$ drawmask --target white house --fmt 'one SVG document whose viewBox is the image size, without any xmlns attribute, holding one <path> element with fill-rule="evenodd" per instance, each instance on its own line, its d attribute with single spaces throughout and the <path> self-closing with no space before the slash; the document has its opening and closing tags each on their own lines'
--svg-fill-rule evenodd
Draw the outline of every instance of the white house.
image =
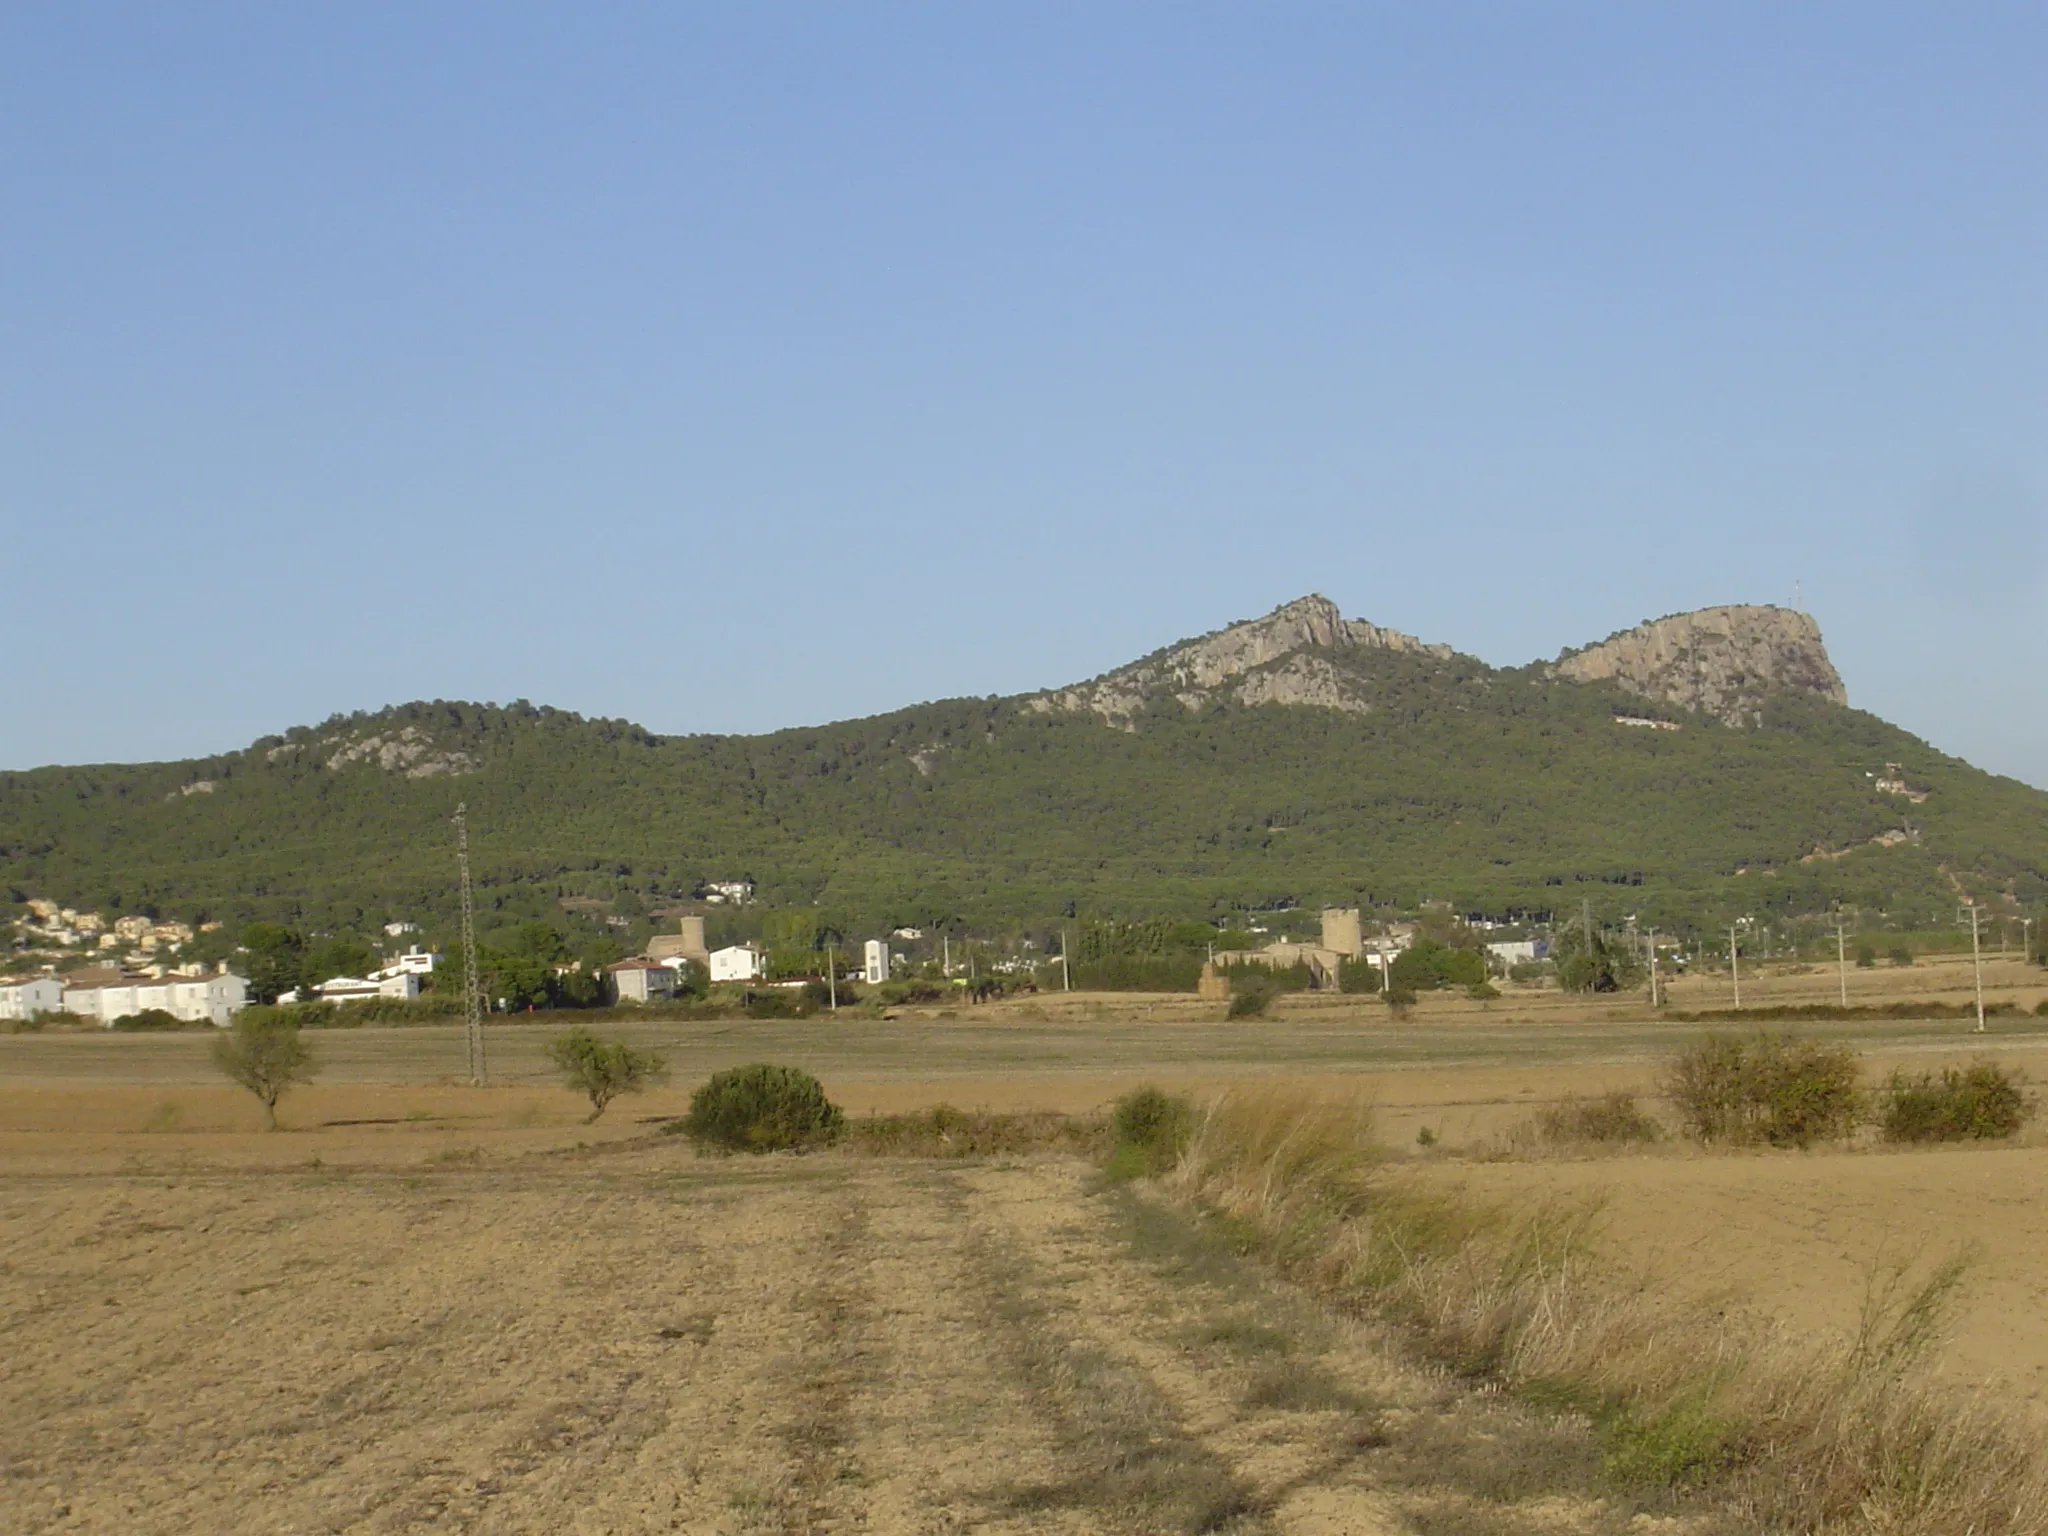
<svg viewBox="0 0 2048 1536">
<path fill-rule="evenodd" d="M 59 1011 L 63 1005 L 63 985 L 57 978 L 46 977 L 20 978 L 0 983 L 0 1020 L 25 1021 L 43 1013 Z"/>
<path fill-rule="evenodd" d="M 766 973 L 765 953 L 756 945 L 748 943 L 710 952 L 708 968 L 711 982 L 744 982 L 762 979 Z"/>
<path fill-rule="evenodd" d="M 678 977 L 674 968 L 643 958 L 632 958 L 607 967 L 618 1000 L 645 1002 L 674 995 Z"/>
<path fill-rule="evenodd" d="M 109 1026 L 118 1019 L 156 1008 L 187 1022 L 207 1022 L 225 1028 L 231 1021 L 233 1013 L 247 1003 L 247 981 L 229 971 L 198 977 L 127 978 L 65 988 L 62 996 L 64 1009 Z"/>
<path fill-rule="evenodd" d="M 881 940 L 867 940 L 864 946 L 864 980 L 872 986 L 887 982 L 890 978 L 892 957 L 888 944 Z"/>
<path fill-rule="evenodd" d="M 1533 940 L 1499 941 L 1488 943 L 1485 947 L 1490 956 L 1503 968 L 1517 964 L 1533 962 L 1541 957 L 1545 947 L 1539 941 Z"/>
<path fill-rule="evenodd" d="M 393 959 L 383 968 L 373 973 L 372 979 L 381 979 L 402 973 L 417 976 L 432 975 L 440 958 L 438 954 L 421 950 L 416 947 Z"/>
<path fill-rule="evenodd" d="M 333 977 L 312 989 L 319 1000 L 333 1002 L 345 1002 L 386 998 L 408 1000 L 419 996 L 418 975 L 408 971 L 381 971 L 368 978 Z"/>
</svg>

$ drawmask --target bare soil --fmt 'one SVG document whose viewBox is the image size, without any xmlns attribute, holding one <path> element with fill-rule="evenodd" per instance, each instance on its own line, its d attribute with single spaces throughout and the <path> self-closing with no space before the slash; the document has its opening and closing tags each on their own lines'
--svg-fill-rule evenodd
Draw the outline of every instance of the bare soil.
<svg viewBox="0 0 2048 1536">
<path fill-rule="evenodd" d="M 1266 1285 L 1174 1214 L 1059 1159 L 961 1166 L 823 1158 L 703 1162 L 667 1139 L 495 1166 L 10 1178 L 0 1194 L 0 1308 L 10 1345 L 0 1416 L 11 1427 L 0 1472 L 0 1528 L 13 1532 L 1194 1532 L 1622 1531 L 1628 1514 L 1589 1494 L 1589 1447 L 1503 1407 L 1465 1399 L 1398 1365 L 1369 1332 Z"/>
<path fill-rule="evenodd" d="M 604 1030 L 670 1056 L 670 1084 L 585 1124 L 587 1104 L 551 1082 L 539 1053 L 554 1023 L 492 1027 L 493 1087 L 464 1085 L 459 1029 L 323 1031 L 321 1080 L 283 1100 L 284 1132 L 262 1134 L 255 1102 L 211 1074 L 204 1036 L 0 1035 L 0 1311 L 11 1353 L 0 1383 L 0 1531 L 1041 1531 L 1590 1532 L 1707 1527 L 1603 1500 L 1587 1443 L 1407 1370 L 1386 1340 L 1235 1267 L 1153 1205 L 1056 1158 L 941 1165 L 834 1157 L 706 1162 L 655 1131 L 711 1070 L 758 1058 L 808 1065 L 853 1114 L 933 1106 L 1091 1111 L 1144 1080 L 1208 1096 L 1276 1074 L 1371 1098 L 1388 1143 L 1481 1198 L 1600 1198 L 1618 1272 L 1647 1268 L 1677 1290 L 1723 1293 L 1797 1330 L 1849 1327 L 1870 1276 L 1974 1245 L 1981 1255 L 1946 1368 L 2039 1404 L 2048 1387 L 2048 1145 L 1938 1152 L 1705 1155 L 1666 1145 L 1641 1155 L 1487 1163 L 1507 1128 L 1563 1095 L 1650 1085 L 1666 1052 L 1700 1032 L 1608 1006 L 1429 1004 L 1405 1022 L 1358 1000 L 1291 999 L 1274 1021 L 1230 1025 L 1187 1003 L 1082 999 L 1052 1010 L 765 1023 L 633 1023 Z M 1801 1026 L 1864 1051 L 1873 1071 L 1967 1060 L 1982 1050 L 2048 1078 L 2048 1022 L 2001 1019 L 1981 1038 L 1951 1020 Z"/>
</svg>

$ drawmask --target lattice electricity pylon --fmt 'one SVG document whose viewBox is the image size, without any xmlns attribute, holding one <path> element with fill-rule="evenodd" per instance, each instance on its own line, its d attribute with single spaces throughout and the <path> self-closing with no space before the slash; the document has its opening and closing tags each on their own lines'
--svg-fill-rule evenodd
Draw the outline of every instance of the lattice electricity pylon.
<svg viewBox="0 0 2048 1536">
<path fill-rule="evenodd" d="M 454 819 L 458 837 L 463 958 L 465 974 L 465 1015 L 469 1078 L 472 1084 L 482 1086 L 488 1081 L 483 1028 L 483 997 L 474 930 L 474 909 L 468 847 L 465 803 L 459 803 Z"/>
</svg>

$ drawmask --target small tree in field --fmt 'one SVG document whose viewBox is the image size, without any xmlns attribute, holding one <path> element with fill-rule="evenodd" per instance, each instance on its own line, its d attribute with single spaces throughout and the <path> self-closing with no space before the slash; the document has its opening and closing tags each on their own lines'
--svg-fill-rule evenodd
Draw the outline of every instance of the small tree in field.
<svg viewBox="0 0 2048 1536">
<path fill-rule="evenodd" d="M 302 1038 L 297 1022 L 271 1009 L 259 1006 L 240 1011 L 229 1028 L 217 1035 L 211 1043 L 211 1059 L 218 1071 L 256 1096 L 263 1105 L 266 1129 L 277 1130 L 276 1103 L 291 1084 L 310 1082 L 318 1068 L 311 1048 Z"/>
<path fill-rule="evenodd" d="M 585 1123 L 596 1121 L 612 1099 L 623 1093 L 636 1093 L 664 1079 L 667 1063 L 659 1054 L 634 1050 L 622 1042 L 605 1042 L 579 1025 L 551 1042 L 547 1048 L 547 1057 L 560 1072 L 568 1086 L 586 1094 L 594 1106 Z"/>
</svg>

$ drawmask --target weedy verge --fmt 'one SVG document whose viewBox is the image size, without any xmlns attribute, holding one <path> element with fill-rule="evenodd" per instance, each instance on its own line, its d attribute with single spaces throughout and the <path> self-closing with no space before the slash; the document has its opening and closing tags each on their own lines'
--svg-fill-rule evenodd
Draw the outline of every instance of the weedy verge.
<svg viewBox="0 0 2048 1536">
<path fill-rule="evenodd" d="M 1182 1198 L 1223 1216 L 1296 1280 L 1400 1325 L 1428 1358 L 1459 1376 L 1592 1423 L 1598 1434 L 1605 1477 L 1617 1486 L 1692 1490 L 1757 1532 L 1910 1532 L 1917 1536 L 2033 1536 L 2048 1532 L 2048 1481 L 2037 1436 L 1991 1399 L 1932 1382 L 1926 1369 L 1967 1264 L 1960 1257 L 1917 1275 L 1900 1268 L 1875 1277 L 1855 1336 L 1837 1345 L 1812 1345 L 1725 1314 L 1677 1307 L 1646 1280 L 1627 1281 L 1599 1262 L 1592 1241 L 1598 1210 L 1583 1204 L 1512 1210 L 1460 1200 L 1427 1188 L 1381 1159 L 1364 1106 L 1276 1089 L 1228 1095 L 1199 1119 L 1167 1186 Z"/>
</svg>

